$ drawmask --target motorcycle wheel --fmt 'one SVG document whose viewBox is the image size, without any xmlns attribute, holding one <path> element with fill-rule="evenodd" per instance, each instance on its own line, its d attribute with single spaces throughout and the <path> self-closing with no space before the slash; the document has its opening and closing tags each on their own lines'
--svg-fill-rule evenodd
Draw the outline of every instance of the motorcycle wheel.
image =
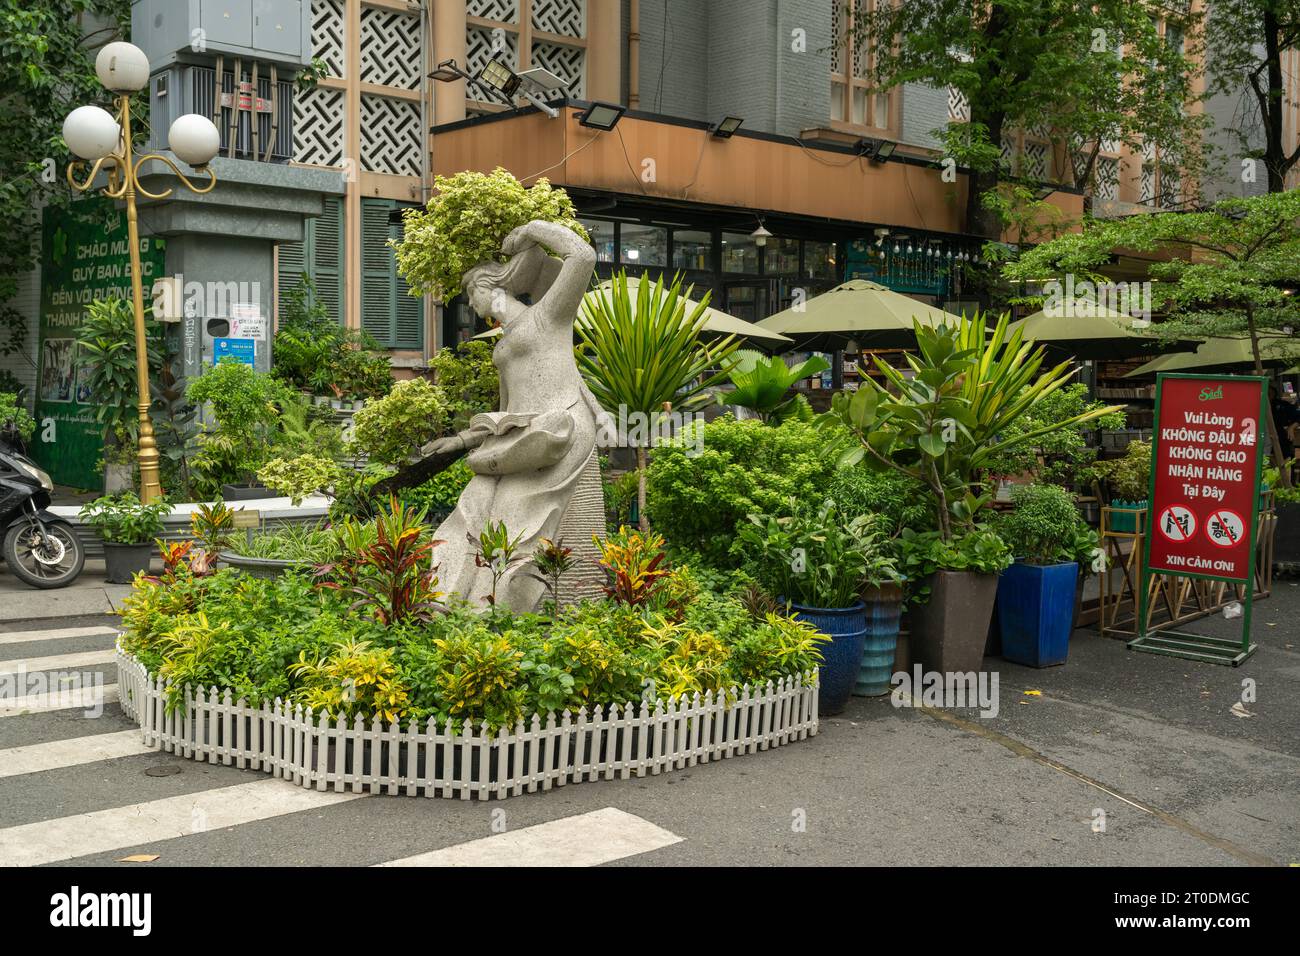
<svg viewBox="0 0 1300 956">
<path fill-rule="evenodd" d="M 69 585 L 78 577 L 84 566 L 85 556 L 84 549 L 72 526 L 64 522 L 53 522 L 45 525 L 47 540 L 42 541 L 35 526 L 26 522 L 19 522 L 10 527 L 4 536 L 3 547 L 5 562 L 13 573 L 27 585 L 40 589 L 54 589 Z"/>
</svg>

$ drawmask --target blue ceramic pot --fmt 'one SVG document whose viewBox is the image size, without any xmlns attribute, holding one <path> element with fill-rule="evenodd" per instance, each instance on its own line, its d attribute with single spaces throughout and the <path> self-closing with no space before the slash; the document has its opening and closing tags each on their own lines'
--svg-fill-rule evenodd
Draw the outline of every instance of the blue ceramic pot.
<svg viewBox="0 0 1300 956">
<path fill-rule="evenodd" d="M 865 603 L 860 601 L 851 607 L 840 609 L 813 608 L 791 603 L 792 616 L 813 625 L 819 632 L 831 638 L 831 642 L 820 647 L 824 659 L 820 669 L 819 714 L 824 716 L 839 713 L 847 704 L 860 670 L 867 632 Z"/>
<path fill-rule="evenodd" d="M 997 606 L 1002 642 L 1002 657 L 1006 660 L 1035 667 L 1044 667 L 1065 663 L 1073 624 L 1079 564 L 1071 562 L 1044 566 L 1016 563 L 1002 572 L 999 580 Z"/>
</svg>

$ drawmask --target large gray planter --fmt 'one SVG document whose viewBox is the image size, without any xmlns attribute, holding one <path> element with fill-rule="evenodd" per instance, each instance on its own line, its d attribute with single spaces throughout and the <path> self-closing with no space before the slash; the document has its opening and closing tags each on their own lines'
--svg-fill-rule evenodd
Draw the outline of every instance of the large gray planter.
<svg viewBox="0 0 1300 956">
<path fill-rule="evenodd" d="M 136 573 L 149 571 L 155 547 L 153 543 L 139 544 L 125 544 L 106 542 L 104 548 L 107 582 L 113 584 L 132 584 Z"/>
<path fill-rule="evenodd" d="M 931 589 L 929 602 L 911 611 L 910 653 L 914 664 L 919 663 L 925 672 L 955 673 L 981 670 L 999 579 L 998 575 L 961 571 L 938 571 L 928 579 Z"/>
<path fill-rule="evenodd" d="M 275 578 L 291 570 L 310 572 L 315 565 L 309 562 L 278 559 L 270 559 L 246 556 L 227 551 L 221 551 L 219 561 L 223 564 L 240 570 L 252 576 L 262 578 Z"/>
</svg>

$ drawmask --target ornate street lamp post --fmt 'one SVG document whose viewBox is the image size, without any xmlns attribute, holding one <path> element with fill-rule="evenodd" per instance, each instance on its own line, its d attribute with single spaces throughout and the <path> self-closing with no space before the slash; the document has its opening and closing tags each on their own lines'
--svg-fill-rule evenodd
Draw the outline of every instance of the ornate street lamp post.
<svg viewBox="0 0 1300 956">
<path fill-rule="evenodd" d="M 103 194 L 126 203 L 137 360 L 138 438 L 138 461 L 141 483 L 140 499 L 147 504 L 161 497 L 159 454 L 149 411 L 151 402 L 136 198 L 137 192 L 153 199 L 165 199 L 173 190 L 153 194 L 140 185 L 140 169 L 148 161 L 159 161 L 170 167 L 187 189 L 201 195 L 213 190 L 217 178 L 207 165 L 220 149 L 220 133 L 209 118 L 195 114 L 182 115 L 173 123 L 168 137 L 172 153 L 200 173 L 207 173 L 208 183 L 197 186 L 167 157 L 159 154 L 133 155 L 130 107 L 130 95 L 146 87 L 149 79 L 149 62 L 143 51 L 129 43 L 117 42 L 106 45 L 96 58 L 96 73 L 101 83 L 114 95 L 117 117 L 96 106 L 81 106 L 67 116 L 62 132 L 70 150 L 83 160 L 93 164 L 81 182 L 75 172 L 86 163 L 72 162 L 67 169 L 68 182 L 77 192 L 89 192 L 101 170 L 108 172 Z"/>
</svg>

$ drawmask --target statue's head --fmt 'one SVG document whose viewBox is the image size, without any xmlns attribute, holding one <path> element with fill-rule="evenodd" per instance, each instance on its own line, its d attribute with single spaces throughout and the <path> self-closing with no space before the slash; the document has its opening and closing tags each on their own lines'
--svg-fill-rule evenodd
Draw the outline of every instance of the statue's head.
<svg viewBox="0 0 1300 956">
<path fill-rule="evenodd" d="M 533 245 L 513 256 L 506 263 L 484 262 L 470 269 L 462 280 L 462 287 L 472 308 L 481 316 L 491 316 L 503 322 L 504 318 L 500 313 L 503 295 L 513 300 L 524 294 L 537 295 L 536 286 L 542 276 L 542 268 L 548 256 L 540 246 Z"/>
</svg>

